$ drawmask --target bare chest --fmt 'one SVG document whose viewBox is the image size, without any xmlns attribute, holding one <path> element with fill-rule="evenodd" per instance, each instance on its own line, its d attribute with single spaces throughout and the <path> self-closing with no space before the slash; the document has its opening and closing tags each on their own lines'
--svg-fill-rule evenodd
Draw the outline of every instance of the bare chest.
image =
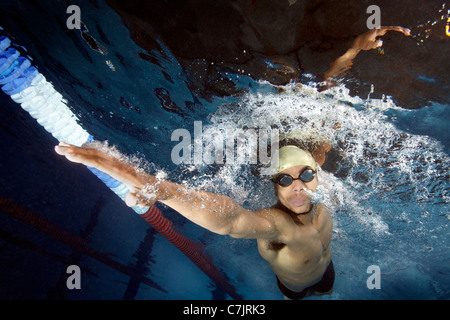
<svg viewBox="0 0 450 320">
<path fill-rule="evenodd" d="M 324 253 L 324 248 L 319 234 L 316 228 L 312 227 L 304 227 L 300 228 L 291 234 L 277 241 L 269 240 L 258 240 L 258 249 L 262 257 L 272 265 L 276 263 L 288 268 L 296 268 L 309 263 L 313 264 L 321 259 Z"/>
</svg>

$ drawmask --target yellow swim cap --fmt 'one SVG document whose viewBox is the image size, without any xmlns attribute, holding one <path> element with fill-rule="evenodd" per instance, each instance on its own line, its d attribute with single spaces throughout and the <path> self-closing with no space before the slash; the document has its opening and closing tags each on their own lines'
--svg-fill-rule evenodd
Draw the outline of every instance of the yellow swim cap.
<svg viewBox="0 0 450 320">
<path fill-rule="evenodd" d="M 279 153 L 279 159 L 277 173 L 294 166 L 301 165 L 309 166 L 314 170 L 316 170 L 316 163 L 314 159 L 310 153 L 297 147 L 292 145 L 288 145 L 280 148 Z"/>
</svg>

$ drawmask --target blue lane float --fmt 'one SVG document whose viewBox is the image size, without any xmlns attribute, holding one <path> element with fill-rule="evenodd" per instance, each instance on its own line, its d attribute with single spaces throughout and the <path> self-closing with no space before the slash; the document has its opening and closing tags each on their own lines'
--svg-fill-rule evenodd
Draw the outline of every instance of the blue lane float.
<svg viewBox="0 0 450 320">
<path fill-rule="evenodd" d="M 42 126 L 60 142 L 66 142 L 77 146 L 81 146 L 85 143 L 94 140 L 92 136 L 78 124 L 78 119 L 68 107 L 67 102 L 60 93 L 56 91 L 52 84 L 34 67 L 28 59 L 22 56 L 19 51 L 11 47 L 11 40 L 4 36 L 0 36 L 0 83 L 3 92 L 10 96 L 13 101 L 17 103 L 35 119 Z M 128 192 L 128 188 L 120 182 L 105 174 L 93 168 L 88 168 L 123 200 Z M 141 215 L 149 209 L 136 207 L 132 209 Z"/>
</svg>

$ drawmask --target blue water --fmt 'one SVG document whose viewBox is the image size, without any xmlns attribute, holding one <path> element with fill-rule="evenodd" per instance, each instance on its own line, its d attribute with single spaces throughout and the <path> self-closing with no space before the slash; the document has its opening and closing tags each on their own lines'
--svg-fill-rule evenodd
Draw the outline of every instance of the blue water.
<svg viewBox="0 0 450 320">
<path fill-rule="evenodd" d="M 192 79 L 165 43 L 157 39 L 160 50 L 145 51 L 134 42 L 120 16 L 103 1 L 80 2 L 83 21 L 89 29 L 89 34 L 107 49 L 106 56 L 92 50 L 76 30 L 69 31 L 65 26 L 65 2 L 4 1 L 0 10 L 1 24 L 17 42 L 25 47 L 33 62 L 64 96 L 86 130 L 99 140 L 106 140 L 125 154 L 145 159 L 150 171 L 162 170 L 173 180 L 228 194 L 249 208 L 272 205 L 275 200 L 271 185 L 254 175 L 251 166 L 196 168 L 174 165 L 169 154 L 176 143 L 170 140 L 174 129 L 183 128 L 193 132 L 194 121 L 202 121 L 205 128 L 231 129 L 276 127 L 288 131 L 299 127 L 328 139 L 343 156 L 324 167 L 319 176 L 324 192 L 324 203 L 330 207 L 334 224 L 332 246 L 336 277 L 333 295 L 310 299 L 450 299 L 449 207 L 450 101 L 448 94 L 415 106 L 403 107 L 393 95 L 369 94 L 367 90 L 355 95 L 351 79 L 326 92 L 319 93 L 314 87 L 317 79 L 307 72 L 301 77 L 303 88 L 285 85 L 283 93 L 266 81 L 258 81 L 245 72 L 223 72 L 243 93 L 239 95 L 203 97 L 191 87 Z M 5 214 L 0 214 L 0 299 L 231 299 L 189 260 L 130 209 L 85 168 L 67 162 L 52 151 L 57 142 L 15 103 L 2 93 L 0 113 L 1 156 L 0 169 L 0 196 L 7 198 L 86 240 L 90 248 L 107 254 L 116 261 L 155 282 L 155 286 L 132 282 L 132 277 L 92 258 Z M 174 222 L 179 232 L 203 244 L 215 265 L 222 271 L 244 299 L 282 299 L 269 265 L 258 255 L 255 240 L 238 240 L 213 234 L 189 222 L 173 211 L 163 208 L 166 216 Z M 66 267 L 72 264 L 80 266 L 82 277 L 81 290 L 66 290 Z M 381 269 L 381 288 L 369 290 L 366 284 L 367 268 L 375 264 Z M 448 86 L 448 74 L 440 77 L 428 75 L 417 78 L 436 88 Z M 171 98 L 164 103 L 155 93 L 155 89 L 164 89 Z M 139 53 L 150 55 L 154 63 L 140 58 Z M 205 67 L 206 60 L 196 59 L 200 69 Z M 425 41 L 420 50 L 434 43 Z"/>
</svg>

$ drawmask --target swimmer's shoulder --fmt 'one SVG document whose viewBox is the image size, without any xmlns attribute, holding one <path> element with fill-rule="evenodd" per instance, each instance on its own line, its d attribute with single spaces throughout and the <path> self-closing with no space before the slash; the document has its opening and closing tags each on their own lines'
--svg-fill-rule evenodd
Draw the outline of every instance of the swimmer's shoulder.
<svg viewBox="0 0 450 320">
<path fill-rule="evenodd" d="M 315 219 L 320 220 L 331 220 L 331 216 L 329 208 L 321 203 L 319 203 L 314 206 L 316 206 L 315 211 L 316 209 Z"/>
<path fill-rule="evenodd" d="M 326 249 L 329 245 L 331 240 L 333 225 L 332 218 L 329 209 L 325 205 L 318 203 L 316 209 L 316 213 L 313 219 L 313 224 L 319 233 L 323 244 Z"/>
</svg>

